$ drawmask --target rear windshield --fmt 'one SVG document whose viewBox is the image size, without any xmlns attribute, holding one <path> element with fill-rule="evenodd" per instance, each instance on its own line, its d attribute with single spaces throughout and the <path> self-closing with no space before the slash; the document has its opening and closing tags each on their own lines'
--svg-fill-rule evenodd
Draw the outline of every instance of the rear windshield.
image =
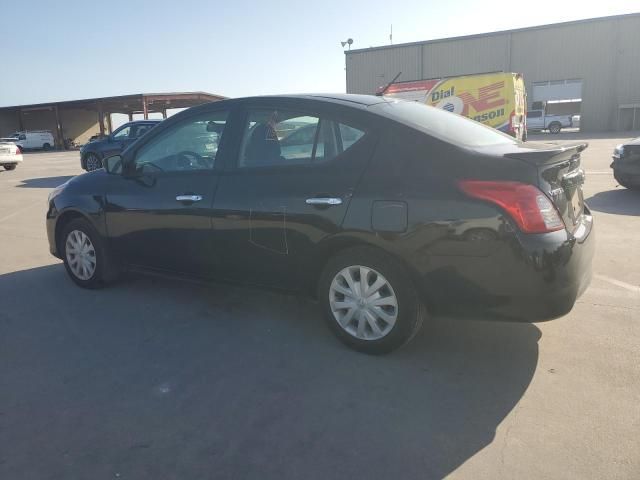
<svg viewBox="0 0 640 480">
<path fill-rule="evenodd" d="M 515 139 L 497 130 L 462 116 L 416 102 L 410 101 L 396 100 L 375 105 L 371 109 L 379 109 L 388 117 L 419 128 L 429 134 L 453 144 L 471 147 L 476 147 L 505 144 L 514 144 L 518 143 Z"/>
</svg>

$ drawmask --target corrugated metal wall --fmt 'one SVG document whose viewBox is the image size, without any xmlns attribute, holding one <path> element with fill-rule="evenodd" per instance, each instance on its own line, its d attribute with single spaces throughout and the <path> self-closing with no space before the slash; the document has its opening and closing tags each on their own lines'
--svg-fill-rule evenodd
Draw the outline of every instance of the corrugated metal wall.
<svg viewBox="0 0 640 480">
<path fill-rule="evenodd" d="M 617 128 L 618 104 L 640 103 L 640 14 L 576 23 L 450 40 L 347 52 L 347 93 L 374 93 L 377 87 L 390 81 L 399 71 L 403 72 L 400 80 L 405 81 L 503 70 L 524 73 L 527 90 L 531 95 L 533 82 L 573 79 L 583 79 L 581 128 L 586 131 L 613 130 Z"/>
</svg>

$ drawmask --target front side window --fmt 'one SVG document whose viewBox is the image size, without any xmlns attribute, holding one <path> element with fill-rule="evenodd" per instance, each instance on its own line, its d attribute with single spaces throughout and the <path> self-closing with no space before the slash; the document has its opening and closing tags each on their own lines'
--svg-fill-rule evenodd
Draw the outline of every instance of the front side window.
<svg viewBox="0 0 640 480">
<path fill-rule="evenodd" d="M 542 116 L 542 112 L 538 111 L 529 111 L 531 112 L 527 112 L 527 118 L 539 118 Z"/>
<path fill-rule="evenodd" d="M 219 147 L 227 121 L 228 112 L 213 112 L 199 115 L 186 120 L 176 125 L 164 132 L 142 147 L 138 152 L 135 159 L 135 168 L 139 171 L 187 171 L 210 170 L 214 167 Z"/>
<path fill-rule="evenodd" d="M 254 167 L 307 165 L 331 160 L 347 149 L 364 135 L 364 131 L 316 116 L 310 116 L 297 112 L 267 109 L 248 112 L 238 166 L 243 167 Z"/>
<path fill-rule="evenodd" d="M 131 126 L 127 126 L 119 130 L 114 133 L 113 138 L 119 140 L 124 140 L 128 139 L 131 131 Z"/>
</svg>

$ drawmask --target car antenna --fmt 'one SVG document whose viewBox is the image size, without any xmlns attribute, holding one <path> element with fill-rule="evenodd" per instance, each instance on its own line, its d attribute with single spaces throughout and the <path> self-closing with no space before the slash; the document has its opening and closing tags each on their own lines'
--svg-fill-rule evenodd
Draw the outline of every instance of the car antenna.
<svg viewBox="0 0 640 480">
<path fill-rule="evenodd" d="M 386 84 L 386 85 L 383 89 L 376 93 L 376 96 L 383 96 L 384 94 L 393 83 L 399 78 L 402 73 L 401 70 L 390 82 Z"/>
</svg>

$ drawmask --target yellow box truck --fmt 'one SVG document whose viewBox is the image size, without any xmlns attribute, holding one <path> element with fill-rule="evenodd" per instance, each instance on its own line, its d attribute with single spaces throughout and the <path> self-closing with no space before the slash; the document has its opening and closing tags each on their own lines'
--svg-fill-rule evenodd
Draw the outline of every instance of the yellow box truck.
<svg viewBox="0 0 640 480">
<path fill-rule="evenodd" d="M 517 73 L 496 72 L 445 78 L 391 83 L 384 88 L 384 95 L 420 102 L 465 116 L 504 132 L 521 140 L 526 140 L 526 92 L 523 76 Z"/>
</svg>

